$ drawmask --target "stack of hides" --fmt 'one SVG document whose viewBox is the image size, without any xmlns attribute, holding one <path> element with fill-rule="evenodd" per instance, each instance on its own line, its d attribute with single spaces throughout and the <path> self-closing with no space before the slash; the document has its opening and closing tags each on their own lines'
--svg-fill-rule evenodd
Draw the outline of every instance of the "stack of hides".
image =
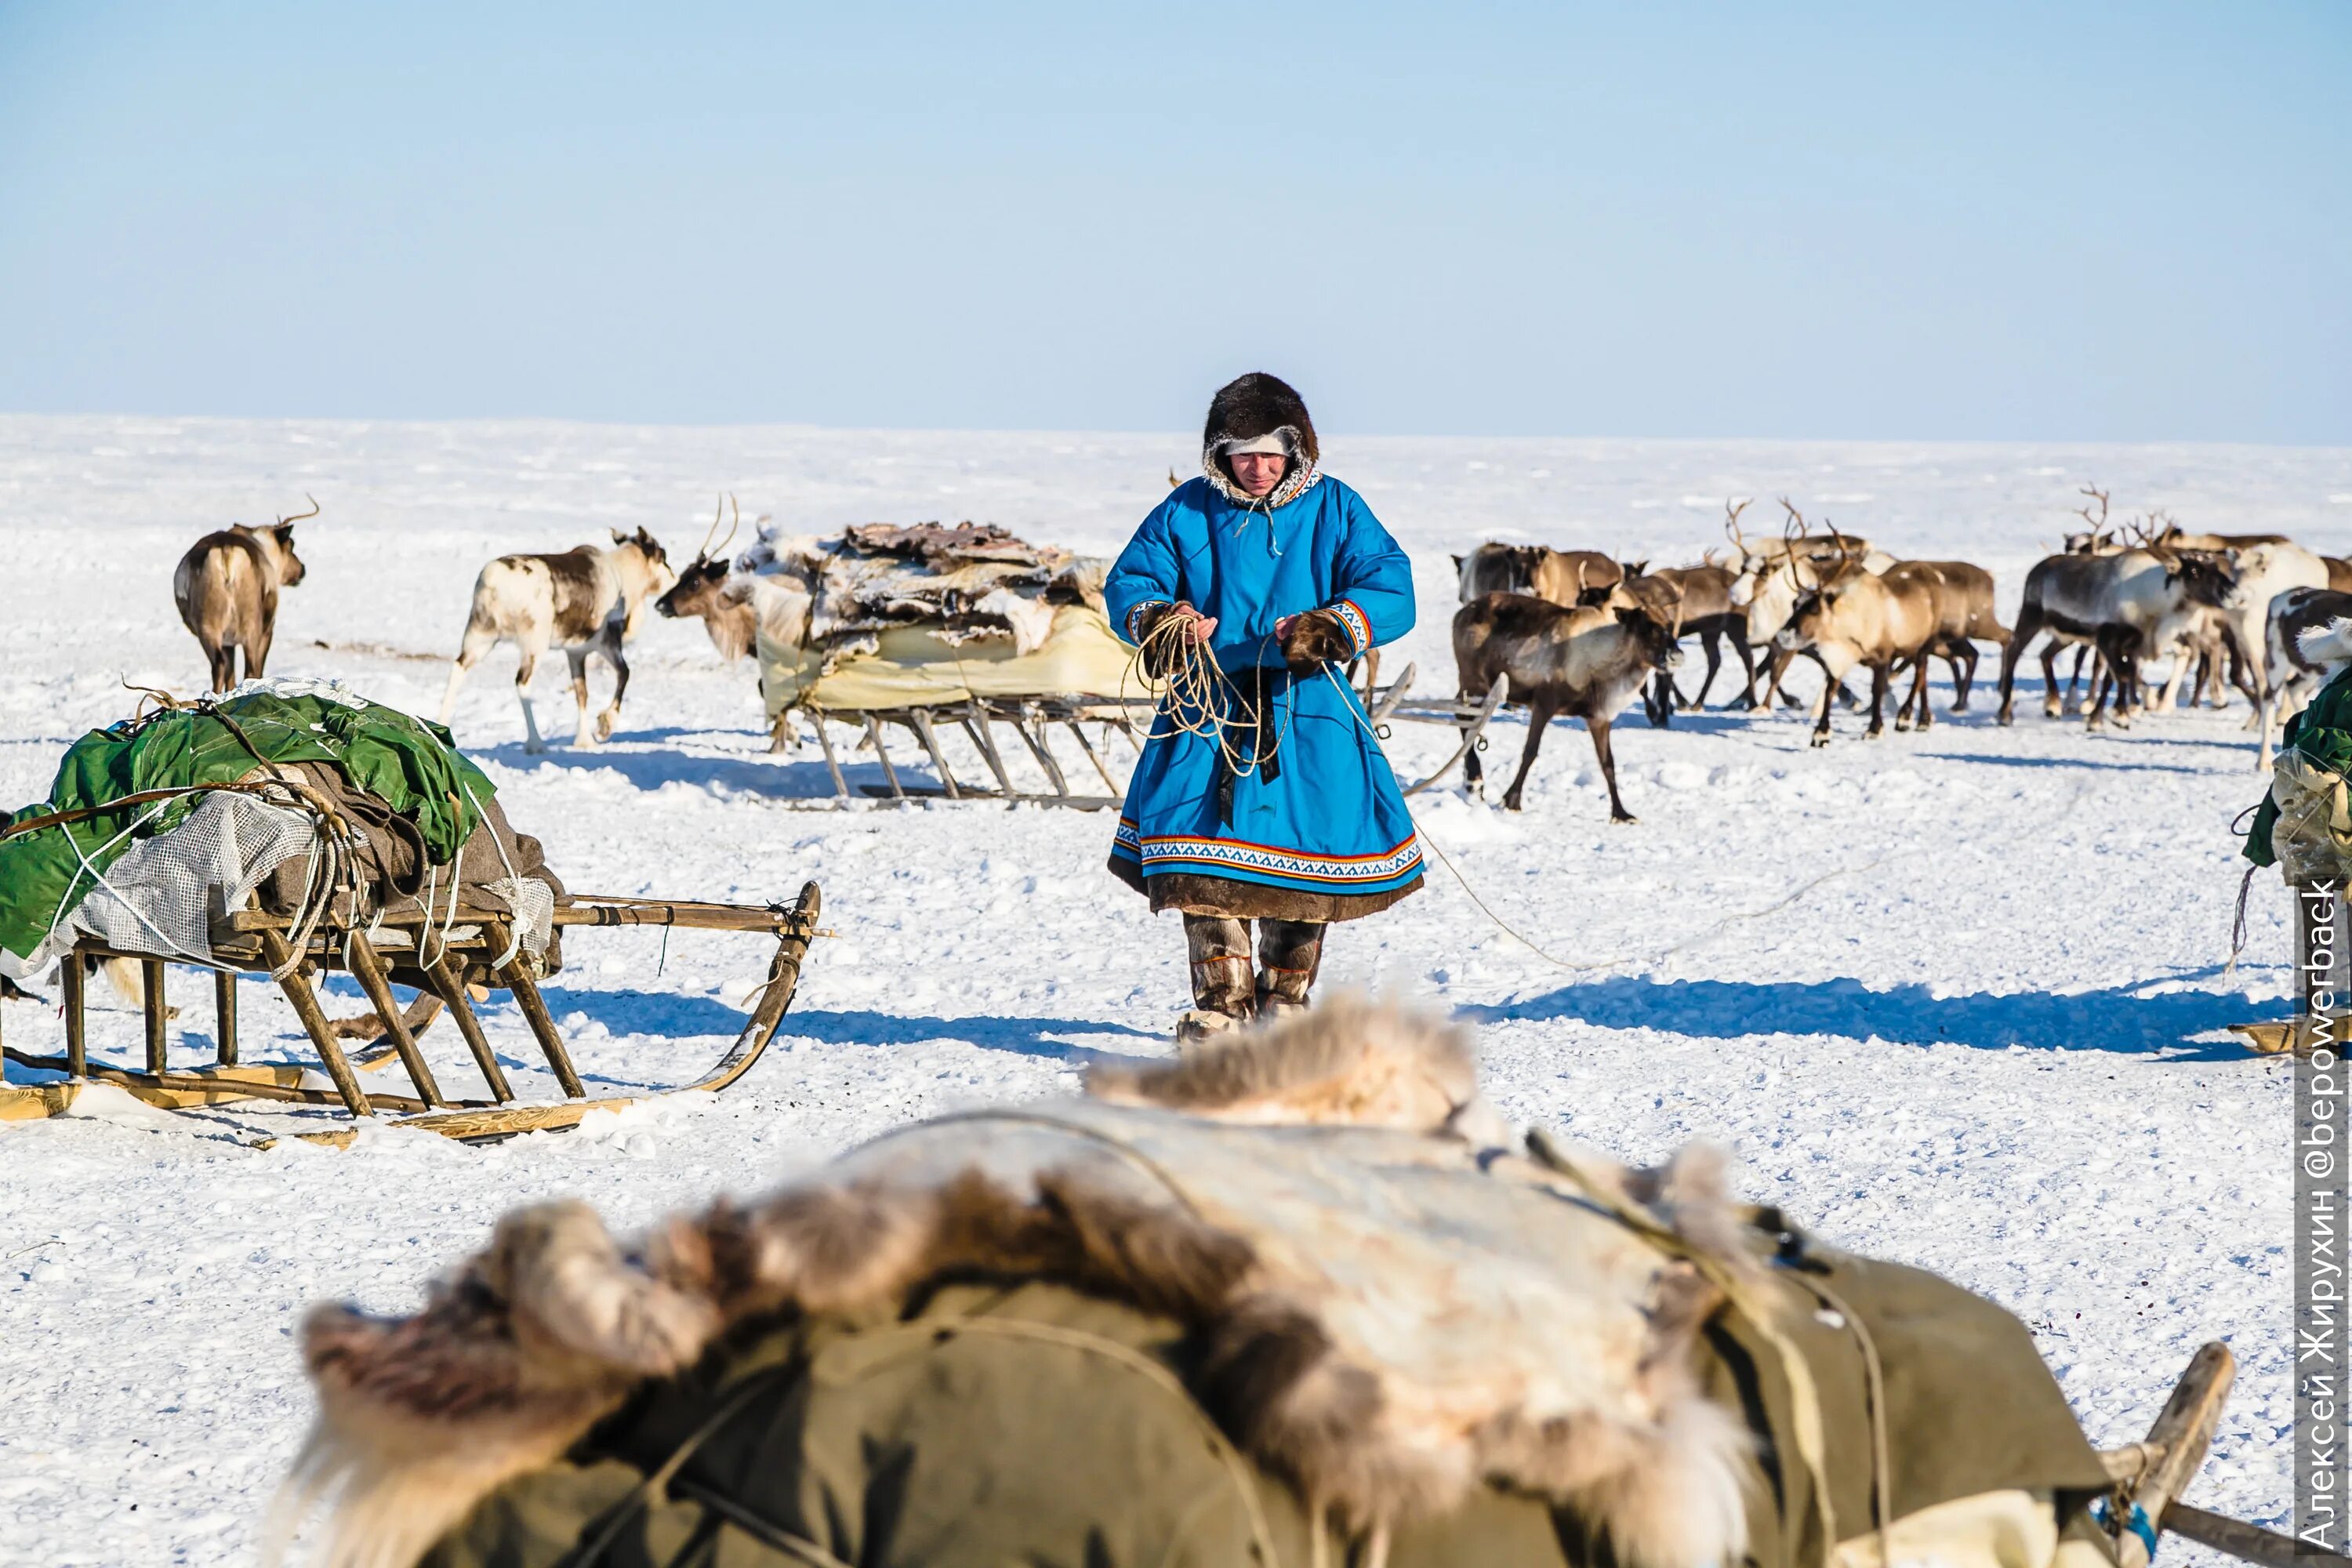
<svg viewBox="0 0 2352 1568">
<path fill-rule="evenodd" d="M 763 628 L 758 646 L 770 714 L 793 708 L 884 709 L 984 698 L 1119 694 L 1129 654 L 1110 632 L 1101 597 L 1106 562 L 1023 541 L 995 524 L 925 522 L 910 526 L 875 523 L 850 527 L 836 538 L 767 534 L 736 562 L 737 570 L 793 581 L 810 598 L 804 634 L 796 647 L 778 642 Z"/>
<path fill-rule="evenodd" d="M 0 837 L 0 973 L 28 978 L 85 933 L 118 950 L 211 963 L 212 921 L 251 901 L 267 912 L 363 925 L 381 913 L 429 909 L 436 925 L 461 931 L 485 918 L 514 921 L 523 947 L 549 971 L 558 964 L 551 916 L 566 896 L 534 839 L 510 828 L 488 779 L 454 747 L 446 730 L 320 681 L 252 681 L 218 699 L 165 710 L 88 733 L 68 751 L 47 798 L 0 819 L 0 828 L 68 814 L 72 818 Z M 221 785 L 285 784 L 262 794 Z"/>
</svg>

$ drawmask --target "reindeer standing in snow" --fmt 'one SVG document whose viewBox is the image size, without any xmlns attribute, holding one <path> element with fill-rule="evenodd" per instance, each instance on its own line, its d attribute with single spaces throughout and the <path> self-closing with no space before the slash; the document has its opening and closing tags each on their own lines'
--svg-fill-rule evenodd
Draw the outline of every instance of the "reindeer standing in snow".
<svg viewBox="0 0 2352 1568">
<path fill-rule="evenodd" d="M 513 641 L 520 654 L 515 684 L 526 722 L 528 752 L 544 751 L 528 689 L 539 657 L 551 646 L 561 647 L 568 659 L 579 717 L 573 745 L 587 748 L 610 737 L 630 678 L 623 643 L 635 633 L 646 602 L 667 591 L 677 581 L 661 545 L 641 527 L 633 535 L 613 531 L 614 548 L 583 545 L 558 554 L 505 554 L 485 566 L 478 576 L 460 650 L 454 662 L 439 718 L 446 725 L 467 671 L 501 639 Z M 585 661 L 592 653 L 602 655 L 616 672 L 613 700 L 590 725 Z"/>
<path fill-rule="evenodd" d="M 719 520 L 717 516 L 694 560 L 679 571 L 675 584 L 656 601 L 656 610 L 665 617 L 699 618 L 722 658 L 732 664 L 751 653 L 760 636 L 782 647 L 798 648 L 804 641 L 814 601 L 814 584 L 806 572 L 779 556 L 773 572 L 744 570 L 725 554 L 740 525 L 740 509 L 727 535 L 713 544 Z M 798 743 L 788 715 L 778 714 L 772 726 L 771 750 L 778 752 Z M 755 528 L 768 518 L 755 519 Z"/>
<path fill-rule="evenodd" d="M 180 560 L 173 576 L 174 600 L 184 625 L 196 637 L 207 658 L 212 690 L 224 692 L 236 685 L 237 653 L 242 647 L 247 679 L 262 677 L 271 647 L 279 588 L 299 584 L 307 570 L 293 550 L 293 523 L 319 515 L 319 504 L 312 499 L 310 511 L 279 518 L 269 527 L 239 524 L 205 536 Z"/>
</svg>

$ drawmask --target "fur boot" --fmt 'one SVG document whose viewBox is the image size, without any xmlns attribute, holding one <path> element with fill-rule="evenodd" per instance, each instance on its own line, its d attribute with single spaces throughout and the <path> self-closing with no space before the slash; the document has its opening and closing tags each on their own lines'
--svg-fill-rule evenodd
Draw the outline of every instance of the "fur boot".
<svg viewBox="0 0 2352 1568">
<path fill-rule="evenodd" d="M 1189 913 L 1183 916 L 1195 1013 L 1220 1016 L 1237 1024 L 1254 1016 L 1255 986 L 1252 970 L 1249 925 L 1244 921 Z M 1204 1026 L 1203 1033 L 1229 1026 Z"/>
<path fill-rule="evenodd" d="M 1291 1016 L 1305 1010 L 1319 965 L 1326 926 L 1318 922 L 1263 919 L 1257 922 L 1259 967 L 1256 975 L 1255 1009 L 1262 1018 Z"/>
</svg>

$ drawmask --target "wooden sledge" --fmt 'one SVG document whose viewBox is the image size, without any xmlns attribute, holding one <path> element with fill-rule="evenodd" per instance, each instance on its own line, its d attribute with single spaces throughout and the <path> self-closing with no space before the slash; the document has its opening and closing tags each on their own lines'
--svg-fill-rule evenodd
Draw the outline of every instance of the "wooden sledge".
<svg viewBox="0 0 2352 1568">
<path fill-rule="evenodd" d="M 828 721 L 861 729 L 882 768 L 887 784 L 862 786 L 865 795 L 901 802 L 911 798 L 983 799 L 1097 810 L 1119 806 L 1125 795 L 1080 725 L 1086 719 L 1102 719 L 1142 704 L 1134 700 L 1042 697 L 1018 700 L 974 698 L 956 702 L 866 710 L 801 709 L 811 720 L 837 797 L 849 800 L 851 793 L 827 729 Z M 936 786 L 911 785 L 902 779 L 885 744 L 885 725 L 900 725 L 915 736 L 941 782 Z M 940 729 L 959 726 L 971 742 L 994 782 L 993 789 L 959 782 L 938 742 Z M 992 726 L 1008 723 L 1049 782 L 1045 792 L 1018 790 L 1011 780 Z M 1049 742 L 1055 724 L 1066 727 L 1108 793 L 1099 795 L 1075 792 Z"/>
<path fill-rule="evenodd" d="M 216 1061 L 210 1068 L 174 1072 L 167 1068 L 167 960 L 83 940 L 60 965 L 67 1047 L 63 1057 L 36 1057 L 0 1046 L 9 1062 L 67 1074 L 66 1082 L 11 1087 L 0 1101 L 0 1121 L 60 1114 L 86 1082 L 113 1083 L 149 1104 L 173 1110 L 258 1099 L 343 1108 L 356 1121 L 336 1131 L 299 1135 L 310 1142 L 348 1145 L 359 1119 L 387 1113 L 394 1122 L 466 1141 L 575 1125 L 590 1111 L 688 1089 L 719 1092 L 740 1079 L 769 1047 L 790 1004 L 821 910 L 821 891 L 812 880 L 789 908 L 582 895 L 552 912 L 557 928 L 650 926 L 764 932 L 777 943 L 751 1018 L 727 1052 L 703 1076 L 677 1089 L 591 1099 L 541 994 L 532 964 L 513 939 L 509 914 L 459 909 L 453 923 L 393 914 L 365 931 L 323 921 L 296 952 L 288 919 L 248 909 L 215 919 L 212 934 L 215 1013 Z M 85 959 L 133 958 L 142 965 L 146 1058 L 143 1069 L 89 1060 L 86 1051 Z M 290 1064 L 238 1063 L 236 971 L 271 973 L 304 1027 L 332 1088 L 307 1086 L 305 1068 Z M 352 974 L 383 1022 L 390 1052 L 406 1069 L 414 1096 L 366 1091 L 320 1002 L 313 977 L 338 969 Z M 468 986 L 508 990 L 567 1099 L 558 1104 L 520 1105 L 468 1001 Z M 392 994 L 394 983 L 434 994 L 450 1013 L 489 1092 L 488 1100 L 452 1100 L 444 1094 Z M 441 942 L 445 922 L 459 931 Z"/>
<path fill-rule="evenodd" d="M 2166 1531 L 2265 1568 L 2352 1568 L 2352 1560 L 2284 1535 L 2186 1504 L 2180 1498 L 2206 1458 L 2236 1373 L 2233 1354 L 2225 1344 L 2212 1341 L 2198 1350 L 2144 1440 L 2100 1455 L 2117 1488 L 2106 1503 L 2106 1528 L 2115 1542 L 2119 1568 L 2147 1568 L 2158 1536 Z"/>
<path fill-rule="evenodd" d="M 2324 1031 L 2332 1030 L 2332 1041 L 2340 1050 L 2348 1035 L 2346 1027 L 2347 984 L 2352 984 L 2352 953 L 2347 951 L 2347 940 L 2352 940 L 2352 923 L 2347 921 L 2347 904 L 2340 890 L 2326 900 L 2325 919 L 2333 931 L 2326 946 L 2332 952 L 2333 963 L 2316 969 L 2312 965 L 2315 901 L 2303 889 L 2289 887 L 2293 906 L 2294 951 L 2295 968 L 2302 988 L 2296 1013 L 2289 1019 L 2231 1024 L 2224 1026 L 2243 1040 L 2249 1049 L 2260 1055 L 2306 1054 L 2321 1038 Z"/>
<path fill-rule="evenodd" d="M 1401 701 L 1401 689 L 1414 674 L 1410 666 L 1389 696 L 1374 708 L 1373 716 L 1375 723 L 1392 719 L 1412 722 L 1443 725 L 1459 730 L 1462 738 L 1454 752 L 1429 775 L 1403 789 L 1407 797 L 1424 792 L 1451 773 L 1475 747 L 1484 747 L 1484 731 L 1508 700 L 1509 677 L 1499 676 L 1482 702 L 1433 703 L 1405 706 Z"/>
</svg>

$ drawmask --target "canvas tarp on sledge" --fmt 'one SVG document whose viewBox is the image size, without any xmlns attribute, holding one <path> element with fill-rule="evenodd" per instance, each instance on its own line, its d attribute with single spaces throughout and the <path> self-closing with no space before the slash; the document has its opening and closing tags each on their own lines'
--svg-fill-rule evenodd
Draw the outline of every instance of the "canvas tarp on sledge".
<svg viewBox="0 0 2352 1568">
<path fill-rule="evenodd" d="M 508 826 L 491 784 L 437 726 L 363 700 L 331 682 L 253 681 L 219 699 L 166 710 L 88 734 L 68 752 L 47 798 L 0 820 L 22 824 L 64 813 L 87 815 L 0 839 L 0 973 L 25 978 L 83 933 L 120 950 L 210 963 L 210 921 L 254 898 L 270 913 L 331 912 L 341 922 L 427 900 L 441 924 L 467 913 L 512 916 L 534 956 L 548 950 L 550 917 L 563 893 L 530 839 Z"/>
<path fill-rule="evenodd" d="M 1086 605 L 1055 605 L 1051 630 L 1042 646 L 1021 655 L 1012 635 L 966 637 L 957 642 L 927 626 L 905 626 L 876 633 L 874 649 L 828 655 L 821 649 L 782 647 L 762 636 L 757 646 L 766 711 L 772 721 L 794 707 L 848 711 L 889 710 L 982 700 L 1013 700 L 1072 696 L 1110 699 L 1150 696 L 1129 668 L 1132 650 L 1114 636 L 1102 612 Z"/>
</svg>

